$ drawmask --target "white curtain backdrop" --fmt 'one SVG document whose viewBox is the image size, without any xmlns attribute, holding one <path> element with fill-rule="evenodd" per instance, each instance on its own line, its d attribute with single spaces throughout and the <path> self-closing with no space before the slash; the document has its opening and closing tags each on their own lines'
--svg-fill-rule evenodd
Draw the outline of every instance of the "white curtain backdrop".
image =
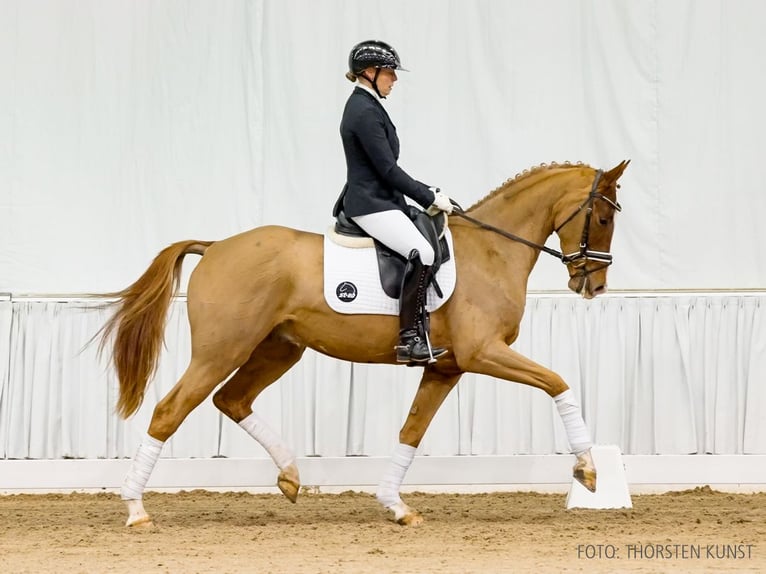
<svg viewBox="0 0 766 574">
<path fill-rule="evenodd" d="M 619 445 L 625 454 L 766 454 L 766 419 L 762 416 L 766 395 L 761 376 L 766 369 L 766 295 L 711 295 L 605 297 L 589 303 L 573 296 L 530 296 L 521 335 L 514 348 L 562 374 L 582 403 L 584 415 L 597 443 Z M 159 371 L 138 414 L 124 423 L 114 415 L 117 381 L 106 361 L 98 358 L 95 345 L 85 346 L 106 320 L 107 312 L 92 301 L 18 301 L 0 306 L 0 310 L 12 308 L 12 324 L 8 312 L 0 312 L 0 329 L 6 333 L 10 322 L 10 372 L 4 374 L 0 388 L 0 458 L 107 458 L 132 456 L 136 443 L 147 429 L 153 406 L 174 384 L 188 364 L 189 334 L 183 299 L 173 302 Z M 389 455 L 398 438 L 398 433 L 414 396 L 421 370 L 387 366 L 351 364 L 308 352 L 299 364 L 263 393 L 254 406 L 301 456 Z M 419 454 L 444 455 L 538 454 L 568 452 L 567 440 L 551 399 L 539 390 L 486 377 L 466 374 L 439 411 L 420 448 Z M 192 413 L 162 452 L 165 457 L 264 457 L 266 453 L 235 424 L 221 416 L 209 400 Z"/>
<path fill-rule="evenodd" d="M 344 78 L 349 47 L 363 38 L 384 38 L 397 48 L 406 67 L 386 104 L 402 140 L 401 165 L 418 179 L 439 186 L 466 207 L 516 173 L 542 162 L 582 161 L 604 169 L 631 158 L 622 185 L 609 286 L 619 294 L 590 302 L 563 295 L 566 273 L 555 259 L 542 256 L 528 283 L 533 291 L 516 348 L 562 374 L 579 396 L 596 441 L 619 444 L 625 453 L 766 453 L 766 393 L 761 382 L 766 352 L 765 288 L 766 186 L 761 172 L 766 144 L 766 3 L 756 0 L 496 0 L 139 0 L 0 0 L 0 295 L 0 340 L 0 456 L 8 458 L 131 457 L 155 404 L 187 366 L 189 346 L 185 307 L 180 299 L 173 304 L 160 371 L 139 414 L 125 424 L 113 416 L 117 384 L 106 360 L 84 345 L 107 319 L 98 301 L 74 296 L 115 291 L 133 282 L 163 246 L 182 239 L 220 239 L 262 224 L 281 224 L 323 233 L 346 174 L 337 126 L 351 86 Z M 418 370 L 342 363 L 310 352 L 255 404 L 301 455 L 389 455 L 417 384 Z M 562 453 L 568 449 L 550 399 L 530 388 L 467 375 L 439 412 L 420 451 L 427 454 Z M 264 456 L 257 446 L 207 403 L 192 414 L 163 452 L 163 456 Z"/>
</svg>

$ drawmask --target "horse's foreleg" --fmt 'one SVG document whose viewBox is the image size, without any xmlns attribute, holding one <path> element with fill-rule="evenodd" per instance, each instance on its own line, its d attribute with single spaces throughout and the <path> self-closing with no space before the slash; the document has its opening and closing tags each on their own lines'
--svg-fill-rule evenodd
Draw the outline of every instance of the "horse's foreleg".
<svg viewBox="0 0 766 574">
<path fill-rule="evenodd" d="M 569 440 L 570 446 L 577 458 L 573 471 L 573 477 L 590 491 L 595 493 L 597 477 L 596 469 L 591 454 L 592 443 L 590 433 L 583 419 L 580 407 L 571 390 L 567 390 L 553 397 L 555 403 Z"/>
<path fill-rule="evenodd" d="M 278 379 L 298 361 L 305 351 L 305 347 L 290 342 L 273 333 L 255 349 L 246 363 L 240 367 L 236 374 L 215 393 L 213 401 L 219 410 L 239 425 L 265 449 L 280 470 L 276 485 L 291 502 L 296 502 L 300 486 L 299 472 L 295 463 L 295 456 L 290 448 L 268 424 L 252 410 L 252 403 L 263 390 Z"/>
<path fill-rule="evenodd" d="M 152 526 L 151 519 L 144 509 L 142 499 L 145 488 L 165 442 L 176 430 L 189 413 L 199 404 L 228 373 L 219 366 L 203 365 L 193 360 L 184 374 L 167 396 L 160 401 L 155 408 L 148 432 L 139 446 L 121 488 L 121 497 L 126 503 L 129 515 L 125 526 Z"/>
<path fill-rule="evenodd" d="M 586 426 L 578 403 L 572 392 L 560 376 L 509 348 L 504 342 L 498 342 L 483 349 L 465 364 L 461 364 L 466 370 L 528 385 L 541 389 L 553 398 L 562 421 L 572 450 L 578 459 L 573 470 L 573 476 L 591 492 L 596 491 L 596 471 L 590 451 L 592 444 L 590 433 Z"/>
<path fill-rule="evenodd" d="M 386 508 L 392 511 L 396 522 L 403 525 L 416 526 L 422 523 L 423 519 L 419 512 L 413 509 L 403 502 L 400 497 L 400 488 L 406 473 L 413 460 L 415 452 L 436 412 L 450 391 L 457 383 L 462 373 L 445 375 L 426 368 L 420 383 L 407 418 L 399 436 L 400 443 L 396 447 L 386 472 L 377 490 L 376 498 Z"/>
</svg>

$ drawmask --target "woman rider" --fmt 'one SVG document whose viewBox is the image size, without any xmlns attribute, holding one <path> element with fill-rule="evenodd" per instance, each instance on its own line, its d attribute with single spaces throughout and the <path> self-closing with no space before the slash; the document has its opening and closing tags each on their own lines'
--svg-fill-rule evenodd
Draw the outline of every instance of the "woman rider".
<svg viewBox="0 0 766 574">
<path fill-rule="evenodd" d="M 403 70 L 398 53 L 387 43 L 375 40 L 358 43 L 350 52 L 346 77 L 357 85 L 346 102 L 340 128 L 347 166 L 347 181 L 336 207 L 368 234 L 399 254 L 407 260 L 400 298 L 400 323 L 399 342 L 396 347 L 397 361 L 421 363 L 445 354 L 447 349 L 435 347 L 429 351 L 426 332 L 427 326 L 423 320 L 430 266 L 434 263 L 434 250 L 407 215 L 406 196 L 430 211 L 439 210 L 450 214 L 453 208 L 450 199 L 437 188 L 431 187 L 412 178 L 397 165 L 400 145 L 396 130 L 381 101 L 389 95 L 397 78 L 396 70 Z"/>
</svg>

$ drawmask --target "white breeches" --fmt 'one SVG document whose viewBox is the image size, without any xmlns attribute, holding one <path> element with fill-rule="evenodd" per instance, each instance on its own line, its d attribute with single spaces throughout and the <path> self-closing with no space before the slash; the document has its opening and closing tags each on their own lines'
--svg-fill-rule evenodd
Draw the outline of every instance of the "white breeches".
<svg viewBox="0 0 766 574">
<path fill-rule="evenodd" d="M 434 263 L 434 253 L 433 249 L 425 237 L 418 230 L 406 214 L 399 210 L 390 210 L 350 218 L 368 234 L 407 259 L 412 249 L 417 249 L 423 264 L 429 266 Z"/>
</svg>

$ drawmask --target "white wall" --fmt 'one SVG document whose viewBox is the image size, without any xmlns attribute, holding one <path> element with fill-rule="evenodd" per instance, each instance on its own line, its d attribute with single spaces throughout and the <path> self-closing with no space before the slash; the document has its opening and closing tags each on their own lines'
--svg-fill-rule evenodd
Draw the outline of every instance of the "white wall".
<svg viewBox="0 0 766 574">
<path fill-rule="evenodd" d="M 86 293 L 117 290 L 132 282 L 165 244 L 184 238 L 218 239 L 263 223 L 281 223 L 323 232 L 345 175 L 338 123 L 350 86 L 343 76 L 350 47 L 361 38 L 385 38 L 398 48 L 406 68 L 387 105 L 403 140 L 401 164 L 419 179 L 440 186 L 467 206 L 512 175 L 540 162 L 579 160 L 607 169 L 627 157 L 633 161 L 624 178 L 611 284 L 616 289 L 760 288 L 766 285 L 766 271 L 759 249 L 766 240 L 766 192 L 760 172 L 766 129 L 766 51 L 762 31 L 766 5 L 758 0 L 620 1 L 377 1 L 303 0 L 135 2 L 131 0 L 2 2 L 0 8 L 0 293 Z M 532 279 L 532 289 L 564 289 L 566 275 L 555 261 L 544 260 Z"/>
</svg>

